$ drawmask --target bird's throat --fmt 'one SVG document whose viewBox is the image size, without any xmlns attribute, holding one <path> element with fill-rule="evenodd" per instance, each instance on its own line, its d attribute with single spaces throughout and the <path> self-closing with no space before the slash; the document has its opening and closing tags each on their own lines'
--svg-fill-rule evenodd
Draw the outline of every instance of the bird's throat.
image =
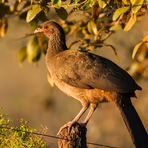
<svg viewBox="0 0 148 148">
<path fill-rule="evenodd" d="M 66 47 L 65 39 L 62 38 L 62 40 L 59 36 L 55 36 L 51 38 L 50 38 L 48 42 L 48 46 L 47 53 L 48 58 L 51 57 L 52 57 L 57 54 L 65 50 L 67 50 L 67 45 Z"/>
</svg>

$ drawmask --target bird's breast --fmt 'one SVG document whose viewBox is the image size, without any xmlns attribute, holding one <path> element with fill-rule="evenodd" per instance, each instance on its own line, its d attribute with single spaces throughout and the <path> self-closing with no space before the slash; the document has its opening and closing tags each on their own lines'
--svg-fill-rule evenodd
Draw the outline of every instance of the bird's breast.
<svg viewBox="0 0 148 148">
<path fill-rule="evenodd" d="M 84 100 L 84 99 L 90 102 L 91 103 L 97 103 L 109 101 L 112 101 L 117 98 L 115 97 L 113 92 L 106 91 L 99 89 L 85 89 L 72 86 L 66 83 L 54 76 L 52 76 L 54 83 L 60 90 L 69 96 L 70 96 L 80 101 L 80 102 Z"/>
</svg>

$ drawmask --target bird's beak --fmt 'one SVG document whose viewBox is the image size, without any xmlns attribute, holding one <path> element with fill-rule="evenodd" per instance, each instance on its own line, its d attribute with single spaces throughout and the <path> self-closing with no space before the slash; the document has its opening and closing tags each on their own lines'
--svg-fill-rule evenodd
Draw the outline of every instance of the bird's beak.
<svg viewBox="0 0 148 148">
<path fill-rule="evenodd" d="M 34 34 L 40 33 L 44 31 L 42 29 L 38 27 L 34 32 Z"/>
</svg>

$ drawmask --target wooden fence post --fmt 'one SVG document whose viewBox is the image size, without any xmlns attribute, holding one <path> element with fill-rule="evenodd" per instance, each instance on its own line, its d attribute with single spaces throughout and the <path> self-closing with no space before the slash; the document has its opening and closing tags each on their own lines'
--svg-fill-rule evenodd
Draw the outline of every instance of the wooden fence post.
<svg viewBox="0 0 148 148">
<path fill-rule="evenodd" d="M 87 148 L 86 136 L 86 132 L 87 130 L 85 126 L 81 124 L 76 123 L 72 126 L 71 131 L 72 132 L 68 133 L 68 129 L 67 127 L 62 130 L 59 135 L 59 138 L 62 138 L 58 140 L 58 147 L 61 148 Z"/>
</svg>

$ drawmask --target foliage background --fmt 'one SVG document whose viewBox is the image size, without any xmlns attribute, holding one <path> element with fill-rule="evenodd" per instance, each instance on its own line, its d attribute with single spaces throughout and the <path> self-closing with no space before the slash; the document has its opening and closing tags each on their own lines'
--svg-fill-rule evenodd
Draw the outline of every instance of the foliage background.
<svg viewBox="0 0 148 148">
<path fill-rule="evenodd" d="M 29 64 L 25 61 L 22 66 L 18 61 L 18 53 L 21 48 L 27 45 L 31 38 L 19 39 L 23 36 L 33 31 L 30 27 L 30 25 L 26 23 L 24 19 L 20 20 L 18 17 L 10 16 L 8 18 L 8 29 L 6 35 L 4 29 L 4 38 L 0 38 L 0 83 L 1 81 L 0 90 L 0 100 L 1 104 L 2 112 L 6 113 L 14 122 L 15 125 L 17 125 L 20 118 L 24 118 L 25 120 L 29 121 L 29 125 L 34 128 L 41 129 L 41 126 L 48 127 L 48 133 L 55 135 L 60 127 L 62 125 L 73 118 L 81 108 L 80 103 L 75 100 L 68 97 L 61 92 L 56 88 L 51 88 L 47 81 L 47 72 L 44 60 L 43 54 L 41 58 L 38 62 L 30 60 L 33 64 Z M 93 142 L 106 144 L 119 147 L 132 147 L 131 141 L 120 115 L 118 111 L 112 104 L 108 103 L 109 104 L 101 104 L 95 113 L 92 119 L 88 125 L 88 139 Z M 98 54 L 106 57 L 117 63 L 117 64 L 126 69 L 128 67 L 134 67 L 133 64 L 135 61 L 132 60 L 132 53 L 134 46 L 142 40 L 143 36 L 148 33 L 148 29 L 147 25 L 148 15 L 146 14 L 141 20 L 135 24 L 129 32 L 125 32 L 122 30 L 120 30 L 107 39 L 107 43 L 113 45 L 118 53 L 118 56 L 115 55 L 113 50 L 111 50 L 107 47 L 102 47 L 97 50 L 93 51 Z M 148 131 L 148 119 L 146 114 L 148 111 L 148 107 L 147 94 L 148 96 L 147 77 L 146 72 L 142 70 L 140 73 L 141 76 L 138 82 L 143 87 L 143 91 L 137 93 L 138 99 L 133 99 L 133 102 L 144 124 L 147 131 Z M 49 15 L 49 19 L 55 19 L 59 21 L 59 18 L 55 12 L 51 10 Z M 56 147 L 56 140 L 50 139 L 45 139 L 49 146 Z M 73 40 L 78 38 L 71 36 L 67 38 L 67 43 L 69 47 Z M 79 46 L 77 44 L 71 48 L 76 48 Z M 60 23 L 64 24 L 63 21 L 60 20 Z M 136 62 L 139 61 L 136 58 Z M 137 66 L 141 68 L 141 65 Z M 85 43 L 84 45 L 88 47 Z"/>
</svg>

